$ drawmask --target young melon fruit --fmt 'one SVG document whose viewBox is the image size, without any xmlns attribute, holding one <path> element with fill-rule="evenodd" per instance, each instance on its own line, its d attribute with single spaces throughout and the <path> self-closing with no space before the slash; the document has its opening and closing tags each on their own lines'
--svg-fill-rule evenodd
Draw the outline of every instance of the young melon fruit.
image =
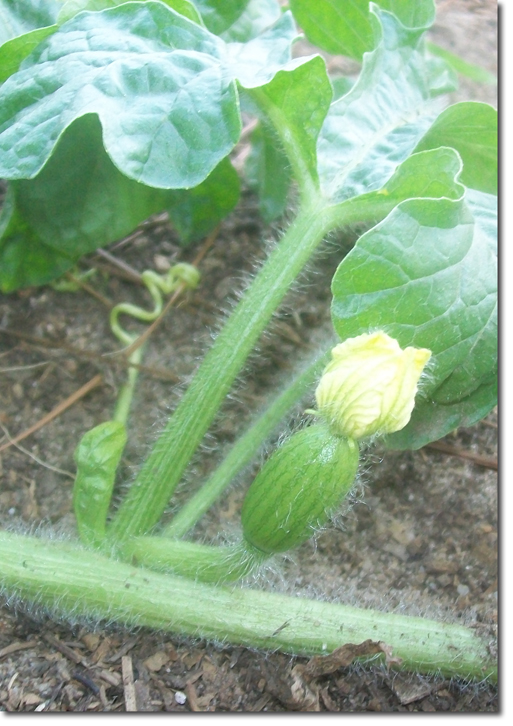
<svg viewBox="0 0 513 726">
<path fill-rule="evenodd" d="M 285 551 L 298 545 L 312 536 L 318 528 L 325 524 L 349 491 L 356 475 L 359 456 L 357 443 L 352 440 L 332 435 L 325 424 L 316 424 L 295 433 L 269 458 L 249 488 L 242 507 L 243 536 L 250 545 L 270 554 Z"/>
</svg>

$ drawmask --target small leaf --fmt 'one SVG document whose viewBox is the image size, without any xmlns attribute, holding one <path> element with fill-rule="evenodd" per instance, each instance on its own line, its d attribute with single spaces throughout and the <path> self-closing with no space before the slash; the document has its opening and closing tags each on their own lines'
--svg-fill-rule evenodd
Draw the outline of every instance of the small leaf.
<svg viewBox="0 0 513 726">
<path fill-rule="evenodd" d="M 75 452 L 77 471 L 73 492 L 73 506 L 80 537 L 88 545 L 99 545 L 105 536 L 106 521 L 114 484 L 116 472 L 127 439 L 125 425 L 116 421 L 107 421 L 87 432 L 82 438 Z"/>
<path fill-rule="evenodd" d="M 381 219 L 400 203 L 408 199 L 417 198 L 439 198 L 460 199 L 463 195 L 465 188 L 456 179 L 462 168 L 461 157 L 452 149 L 443 147 L 429 151 L 413 154 L 401 163 L 383 188 L 378 191 L 362 195 L 348 202 L 343 202 L 332 209 L 340 211 L 342 223 L 349 203 L 363 210 L 375 210 L 375 221 Z M 367 217 L 368 213 L 361 216 Z"/>
<path fill-rule="evenodd" d="M 416 0 L 413 2 L 410 0 L 378 0 L 377 4 L 383 9 L 393 13 L 406 28 L 428 28 L 434 23 L 436 14 L 435 3 L 431 0 Z"/>
<path fill-rule="evenodd" d="M 427 430 L 432 441 L 444 435 L 454 426 L 454 412 L 469 398 L 485 387 L 489 391 L 495 375 L 497 358 L 496 343 L 497 271 L 494 250 L 494 225 L 493 198 L 483 195 L 478 198 L 469 194 L 469 204 L 459 201 L 414 199 L 402 203 L 382 222 L 361 237 L 355 247 L 342 262 L 333 279 L 332 323 L 343 340 L 365 332 L 382 330 L 398 340 L 402 347 L 411 345 L 433 351 L 428 375 L 421 388 L 421 399 L 411 422 L 402 432 L 389 438 L 391 447 L 396 438 L 414 449 L 424 444 Z M 437 405 L 441 408 L 431 422 L 418 423 Z M 444 419 L 443 406 L 450 406 L 451 415 Z"/>
<path fill-rule="evenodd" d="M 352 0 L 342 3 L 338 0 L 290 0 L 290 6 L 299 24 L 310 41 L 318 47 L 333 54 L 342 54 L 358 60 L 362 59 L 364 53 L 375 48 L 375 34 L 368 0 Z M 427 28 L 434 22 L 435 8 L 433 0 L 379 0 L 378 5 L 396 16 L 403 26 L 410 28 Z"/>
<path fill-rule="evenodd" d="M 497 194 L 497 154 L 498 150 L 497 125 L 497 111 L 490 105 L 478 102 L 462 102 L 451 106 L 441 113 L 417 145 L 416 152 L 441 146 L 450 146 L 458 151 L 463 161 L 463 169 L 460 180 L 469 187 L 483 192 Z"/>
<path fill-rule="evenodd" d="M 43 40 L 57 30 L 57 25 L 53 25 L 46 27 L 35 29 L 5 42 L 0 48 L 0 84 L 19 69 L 21 63 L 37 46 Z"/>
<path fill-rule="evenodd" d="M 225 30 L 221 35 L 224 40 L 228 42 L 246 42 L 258 36 L 275 23 L 280 17 L 282 13 L 282 9 L 278 0 L 249 0 L 243 12 L 230 27 Z"/>
<path fill-rule="evenodd" d="M 337 0 L 317 0 L 313 2 L 309 0 L 290 0 L 290 6 L 294 15 L 309 41 L 316 46 L 330 53 L 348 56 L 357 60 L 361 60 L 363 53 L 373 48 L 374 36 L 368 12 L 368 0 L 353 0 L 349 2 L 341 3 Z"/>
<path fill-rule="evenodd" d="M 272 120 L 275 127 L 286 129 L 287 149 L 289 159 L 299 167 L 295 170 L 298 183 L 302 184 L 308 179 L 317 180 L 316 147 L 318 135 L 331 101 L 332 91 L 324 61 L 319 55 L 309 59 L 301 59 L 303 62 L 292 70 L 280 70 L 267 85 L 257 89 L 254 95 L 259 105 Z"/>
<path fill-rule="evenodd" d="M 289 162 L 272 128 L 265 124 L 258 124 L 251 136 L 251 150 L 246 163 L 245 170 L 248 183 L 251 188 L 257 191 L 259 198 L 259 207 L 261 215 L 266 223 L 270 223 L 283 213 L 286 205 L 290 184 L 291 176 Z"/>
<path fill-rule="evenodd" d="M 199 10 L 206 27 L 214 34 L 219 35 L 230 27 L 242 14 L 248 4 L 249 0 L 223 0 L 223 2 L 212 0 L 195 0 L 195 3 Z"/>
</svg>

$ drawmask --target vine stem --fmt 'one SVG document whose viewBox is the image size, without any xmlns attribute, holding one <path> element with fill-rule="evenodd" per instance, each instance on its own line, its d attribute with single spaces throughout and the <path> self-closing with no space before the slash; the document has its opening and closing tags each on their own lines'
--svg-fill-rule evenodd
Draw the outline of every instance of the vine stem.
<svg viewBox="0 0 513 726">
<path fill-rule="evenodd" d="M 128 359 L 129 365 L 127 373 L 127 379 L 119 391 L 113 416 L 113 420 L 117 421 L 126 425 L 128 420 L 129 411 L 131 406 L 139 373 L 139 366 L 143 358 L 144 346 L 142 346 L 133 350 Z"/>
<path fill-rule="evenodd" d="M 278 245 L 274 249 L 206 355 L 190 385 L 132 485 L 109 527 L 114 541 L 148 532 L 160 519 L 190 459 L 213 420 L 221 404 L 280 302 L 332 225 L 331 217 L 322 198 L 314 198 L 306 209 L 301 210 Z"/>
<path fill-rule="evenodd" d="M 283 651 L 299 655 L 326 654 L 347 643 L 360 643 L 368 639 L 385 643 L 392 651 L 393 657 L 402 659 L 400 668 L 481 680 L 485 678 L 496 679 L 496 668 L 485 644 L 472 630 L 458 625 L 311 600 L 262 591 L 214 586 L 133 567 L 70 543 L 50 541 L 3 531 L 0 535 L 0 585 L 8 596 L 13 593 L 27 601 L 48 607 L 56 614 L 89 619 L 93 617 L 119 621 L 131 626 L 143 626 L 245 646 Z"/>
<path fill-rule="evenodd" d="M 329 352 L 320 356 L 298 373 L 292 381 L 250 425 L 246 431 L 238 438 L 222 461 L 192 498 L 187 501 L 161 533 L 165 537 L 181 538 L 192 528 L 214 503 L 230 484 L 234 478 L 256 455 L 266 438 L 269 437 L 288 411 L 298 402 L 329 360 Z"/>
</svg>

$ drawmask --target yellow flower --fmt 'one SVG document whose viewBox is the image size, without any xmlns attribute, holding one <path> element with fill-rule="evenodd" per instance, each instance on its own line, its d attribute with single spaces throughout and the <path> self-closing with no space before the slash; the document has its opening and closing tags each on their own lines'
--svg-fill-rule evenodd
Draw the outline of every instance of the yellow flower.
<svg viewBox="0 0 513 726">
<path fill-rule="evenodd" d="M 315 393 L 319 413 L 325 417 L 334 433 L 356 440 L 378 434 L 388 434 L 402 429 L 410 419 L 420 376 L 431 355 L 431 351 L 412 347 L 401 349 L 398 342 L 383 332 L 377 332 L 348 339 L 332 349 L 332 360 L 325 369 Z"/>
</svg>

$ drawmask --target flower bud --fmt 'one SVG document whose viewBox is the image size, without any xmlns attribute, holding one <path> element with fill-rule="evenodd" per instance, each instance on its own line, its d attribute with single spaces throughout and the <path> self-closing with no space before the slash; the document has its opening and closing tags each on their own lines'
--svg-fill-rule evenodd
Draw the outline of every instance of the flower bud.
<svg viewBox="0 0 513 726">
<path fill-rule="evenodd" d="M 391 433 L 402 429 L 410 419 L 420 376 L 431 355 L 430 350 L 408 347 L 403 350 L 395 339 L 382 332 L 377 332 L 348 339 L 332 349 L 332 360 L 325 369 L 315 393 L 319 413 L 324 416 L 334 434 L 358 440 L 366 437 Z"/>
</svg>

